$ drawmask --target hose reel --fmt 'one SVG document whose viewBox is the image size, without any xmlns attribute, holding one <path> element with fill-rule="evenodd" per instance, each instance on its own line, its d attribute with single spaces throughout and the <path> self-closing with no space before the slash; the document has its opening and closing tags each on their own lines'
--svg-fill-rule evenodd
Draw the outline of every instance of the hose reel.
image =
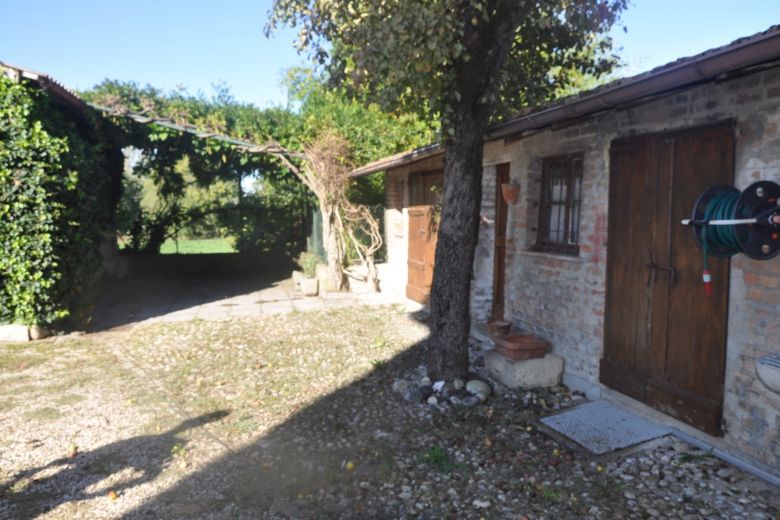
<svg viewBox="0 0 780 520">
<path fill-rule="evenodd" d="M 681 224 L 691 226 L 696 241 L 702 247 L 704 262 L 703 278 L 707 295 L 711 294 L 711 277 L 709 273 L 707 261 L 708 254 L 718 257 L 729 257 L 740 253 L 757 260 L 767 260 L 780 254 L 780 185 L 771 181 L 757 181 L 741 192 L 732 186 L 714 186 L 707 189 L 698 197 L 694 205 L 691 218 L 683 220 Z"/>
</svg>

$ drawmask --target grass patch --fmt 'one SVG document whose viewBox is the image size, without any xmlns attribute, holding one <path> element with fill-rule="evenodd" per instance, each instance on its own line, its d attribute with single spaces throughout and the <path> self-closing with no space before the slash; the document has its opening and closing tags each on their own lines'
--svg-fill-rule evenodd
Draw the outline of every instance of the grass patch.
<svg viewBox="0 0 780 520">
<path fill-rule="evenodd" d="M 57 404 L 62 406 L 73 405 L 78 403 L 84 400 L 86 398 L 82 395 L 78 394 L 67 394 L 57 399 Z"/>
<path fill-rule="evenodd" d="M 44 363 L 56 348 L 52 341 L 42 341 L 35 344 L 25 343 L 21 343 L 0 345 L 0 372 L 8 372 L 25 370 Z"/>
<path fill-rule="evenodd" d="M 25 413 L 25 417 L 31 420 L 51 421 L 62 417 L 61 413 L 58 409 L 51 407 L 44 407 Z"/>
<path fill-rule="evenodd" d="M 698 453 L 685 452 L 685 453 L 680 454 L 678 459 L 680 463 L 684 463 L 695 462 L 693 463 L 704 461 L 710 457 L 710 452 Z"/>
<path fill-rule="evenodd" d="M 13 410 L 16 405 L 16 401 L 12 398 L 6 398 L 8 399 L 4 399 L 0 400 L 0 412 L 9 412 Z"/>
<path fill-rule="evenodd" d="M 545 501 L 551 503 L 556 502 L 560 502 L 563 500 L 564 496 L 562 492 L 547 486 L 542 485 L 540 491 L 541 498 Z"/>
<path fill-rule="evenodd" d="M 214 238 L 212 239 L 190 239 L 178 241 L 178 254 L 198 254 L 221 253 L 232 253 L 236 252 L 231 243 L 231 239 L 227 238 Z M 172 239 L 167 239 L 160 248 L 160 254 L 177 254 L 177 246 L 176 241 Z"/>
<path fill-rule="evenodd" d="M 423 460 L 440 472 L 445 473 L 451 472 L 459 468 L 459 465 L 454 461 L 453 461 L 442 447 L 437 445 L 438 446 L 433 446 L 423 455 Z"/>
</svg>

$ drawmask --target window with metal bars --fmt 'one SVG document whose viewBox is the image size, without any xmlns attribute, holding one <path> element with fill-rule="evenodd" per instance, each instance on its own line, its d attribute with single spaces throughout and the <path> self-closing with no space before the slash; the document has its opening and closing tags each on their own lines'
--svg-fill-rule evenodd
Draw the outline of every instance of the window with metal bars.
<svg viewBox="0 0 780 520">
<path fill-rule="evenodd" d="M 579 235 L 583 158 L 582 154 L 572 154 L 570 155 L 551 157 L 543 159 L 538 233 L 535 250 L 574 255 L 579 254 Z"/>
</svg>

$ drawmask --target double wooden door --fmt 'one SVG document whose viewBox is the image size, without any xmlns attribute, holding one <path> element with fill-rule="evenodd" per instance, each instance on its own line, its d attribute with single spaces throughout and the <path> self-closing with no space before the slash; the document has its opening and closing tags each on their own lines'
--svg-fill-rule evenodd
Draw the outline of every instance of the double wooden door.
<svg viewBox="0 0 780 520">
<path fill-rule="evenodd" d="M 604 384 L 711 434 L 719 434 L 722 412 L 728 297 L 729 260 L 721 258 L 709 258 L 714 292 L 710 298 L 705 295 L 702 283 L 702 252 L 695 242 L 691 230 L 681 225 L 680 220 L 688 216 L 698 195 L 708 186 L 733 183 L 734 155 L 733 125 L 729 123 L 673 133 L 646 135 L 613 141 L 611 146 L 607 283 L 604 356 L 601 361 L 600 378 Z"/>
<path fill-rule="evenodd" d="M 422 303 L 427 303 L 429 298 L 433 275 L 438 228 L 437 208 L 441 201 L 441 188 L 444 175 L 440 172 L 426 172 L 409 175 L 408 241 L 408 255 L 407 259 L 408 277 L 406 288 L 406 296 L 410 299 Z"/>
</svg>

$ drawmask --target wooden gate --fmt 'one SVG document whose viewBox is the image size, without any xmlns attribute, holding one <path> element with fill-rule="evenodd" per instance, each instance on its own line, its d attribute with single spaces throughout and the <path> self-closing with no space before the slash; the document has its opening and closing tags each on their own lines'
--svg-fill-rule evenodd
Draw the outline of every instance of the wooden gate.
<svg viewBox="0 0 780 520">
<path fill-rule="evenodd" d="M 722 410 L 728 300 L 729 260 L 710 257 L 709 267 L 713 277 L 713 295 L 707 298 L 701 282 L 702 254 L 689 228 L 680 225 L 680 219 L 687 218 L 698 195 L 708 186 L 733 183 L 734 155 L 733 123 L 690 129 L 682 132 L 647 135 L 613 141 L 611 148 L 608 254 L 604 357 L 601 361 L 600 378 L 604 384 L 711 434 L 719 434 Z"/>
<path fill-rule="evenodd" d="M 408 210 L 408 277 L 406 289 L 406 294 L 408 298 L 421 303 L 427 303 L 430 293 L 432 283 L 437 237 L 436 207 L 441 201 L 441 187 L 443 176 L 441 172 L 428 172 L 409 175 L 409 192 L 410 206 Z"/>
</svg>

